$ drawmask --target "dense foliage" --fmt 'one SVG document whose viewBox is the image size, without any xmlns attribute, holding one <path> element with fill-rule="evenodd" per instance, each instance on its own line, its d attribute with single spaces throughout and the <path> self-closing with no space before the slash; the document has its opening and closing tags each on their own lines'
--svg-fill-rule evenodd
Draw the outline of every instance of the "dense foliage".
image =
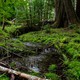
<svg viewBox="0 0 80 80">
<path fill-rule="evenodd" d="M 27 25 L 25 26 L 30 26 L 31 24 L 31 26 L 38 23 L 39 22 L 43 20 L 52 19 L 53 19 L 53 14 L 54 16 L 53 12 L 54 8 L 53 5 L 53 1 L 51 0 L 43 0 L 45 1 L 41 0 L 19 0 L 15 1 L 17 0 L 10 1 L 12 0 L 5 0 L 7 1 L 1 0 L 0 4 L 1 2 L 0 9 L 0 20 L 1 24 L 5 19 L 5 22 L 11 20 L 11 21 L 15 19 L 17 20 L 15 21 L 19 23 L 19 24 L 23 23 Z"/>
<path fill-rule="evenodd" d="M 10 68 L 17 70 L 21 70 L 21 72 L 24 72 L 41 77 L 43 77 L 43 76 L 52 80 L 80 80 L 80 13 L 80 0 L 0 0 L 0 59 L 1 57 L 0 62 L 1 62 L 2 62 Z M 32 71 L 29 72 L 28 69 L 26 71 L 26 66 L 28 62 L 24 59 L 27 58 L 30 56 L 36 56 L 34 57 L 40 56 L 40 57 L 44 55 L 45 56 L 45 60 L 44 58 L 39 66 L 40 70 L 41 69 L 40 73 Z M 8 75 L 4 73 L 0 72 L 0 80 L 9 80 L 10 74 Z M 47 54 L 49 48 L 50 52 L 48 53 Z M 6 59 L 5 58 L 5 57 L 11 57 Z M 37 45 L 37 46 L 34 45 L 38 44 Z M 1 66 L 2 64 L 0 63 L 0 64 Z M 29 45 L 31 46 L 26 46 Z"/>
</svg>

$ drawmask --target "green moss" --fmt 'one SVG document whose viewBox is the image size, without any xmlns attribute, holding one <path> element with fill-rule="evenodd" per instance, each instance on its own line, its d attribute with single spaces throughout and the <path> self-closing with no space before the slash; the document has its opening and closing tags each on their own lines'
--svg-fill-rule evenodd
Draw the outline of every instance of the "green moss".
<svg viewBox="0 0 80 80">
<path fill-rule="evenodd" d="M 49 30 L 51 31 L 48 33 L 45 32 L 45 30 L 32 32 L 24 34 L 19 37 L 19 41 L 20 40 L 24 42 L 33 42 L 37 43 L 35 42 L 40 43 L 47 45 L 45 44 L 49 45 L 53 45 L 60 51 L 67 54 L 68 55 L 72 56 L 72 58 L 75 58 L 80 56 L 80 36 L 77 32 L 76 34 L 76 30 L 71 30 L 61 29 L 63 28 L 59 29 L 54 29 L 50 28 Z"/>
<path fill-rule="evenodd" d="M 68 80 L 79 80 L 80 78 L 80 62 L 76 60 L 74 60 L 68 63 L 68 68 L 65 72 L 66 75 Z"/>
<path fill-rule="evenodd" d="M 66 51 L 69 55 L 73 56 L 73 58 L 79 57 L 80 55 L 80 44 L 74 42 L 70 42 L 64 47 Z"/>
<path fill-rule="evenodd" d="M 67 68 L 67 69 L 66 68 L 65 66 L 64 70 L 65 70 L 66 69 L 67 70 L 64 72 L 64 73 L 66 76 L 68 80 L 77 80 L 77 79 L 79 80 L 80 74 L 80 68 L 79 68 L 80 66 L 78 60 L 76 61 L 78 62 L 74 61 L 73 62 L 69 60 L 71 60 L 78 59 L 76 58 L 80 57 L 80 35 L 74 31 L 71 30 L 67 31 L 63 30 L 65 29 L 48 29 L 50 30 L 45 30 L 32 32 L 25 34 L 24 34 L 19 37 L 19 41 L 20 40 L 24 42 L 32 42 L 37 43 L 35 42 L 40 43 L 47 45 L 45 44 L 50 45 L 54 45 L 56 49 L 57 48 L 62 54 L 66 55 L 65 61 L 64 64 L 65 65 L 69 66 Z M 56 68 L 54 65 L 51 65 L 49 68 L 49 73 L 47 73 L 45 74 L 47 78 L 49 78 L 53 80 L 60 80 L 59 76 L 58 75 L 54 73 Z"/>
<path fill-rule="evenodd" d="M 13 25 L 11 26 L 7 26 L 5 27 L 5 31 L 8 33 L 12 33 L 13 32 L 17 30 L 15 29 L 22 27 L 20 26 Z"/>
<path fill-rule="evenodd" d="M 30 50 L 26 50 L 26 49 L 22 42 L 27 42 L 40 43 L 46 45 L 51 46 L 55 45 L 53 46 L 57 49 L 59 49 L 57 50 L 61 52 L 61 55 L 63 55 L 63 61 L 64 59 L 63 63 L 64 65 L 68 65 L 67 66 L 66 70 L 64 67 L 65 72 L 63 73 L 66 74 L 67 79 L 70 80 L 77 80 L 80 76 L 79 77 L 80 73 L 80 65 L 76 65 L 79 64 L 80 64 L 78 60 L 79 57 L 80 59 L 80 35 L 77 31 L 76 33 L 76 30 L 71 30 L 61 29 L 63 28 L 59 29 L 55 29 L 49 28 L 51 29 L 46 28 L 46 30 L 31 32 L 24 34 L 20 36 L 19 37 L 18 39 L 14 40 L 15 39 L 10 39 L 10 35 L 8 34 L 15 32 L 16 29 L 15 26 L 14 27 L 10 27 L 12 28 L 8 27 L 6 28 L 6 32 L 5 32 L 1 30 L 0 33 L 0 46 L 2 46 L 12 51 L 13 53 L 13 51 L 16 52 L 20 52 L 24 53 L 24 52 L 29 54 L 30 53 L 35 54 L 35 52 L 34 51 L 30 52 L 32 50 L 28 49 Z M 53 80 L 58 80 L 59 77 L 54 73 L 54 72 L 56 68 L 56 66 L 52 65 L 49 68 L 49 73 L 46 73 L 46 77 L 49 78 L 51 78 Z M 14 64 L 10 64 L 13 66 L 14 66 Z M 76 60 L 76 61 L 73 60 L 77 59 Z M 36 75 L 36 74 L 37 73 L 33 74 Z M 71 61 L 72 60 L 74 61 Z"/>
<path fill-rule="evenodd" d="M 0 31 L 0 41 L 6 40 L 5 39 L 10 37 L 11 36 L 7 33 L 1 30 Z"/>
</svg>

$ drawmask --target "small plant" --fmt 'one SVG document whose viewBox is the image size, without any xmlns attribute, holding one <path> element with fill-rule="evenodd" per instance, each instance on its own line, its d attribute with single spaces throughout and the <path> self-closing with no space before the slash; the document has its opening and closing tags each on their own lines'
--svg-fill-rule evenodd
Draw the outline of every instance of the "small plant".
<svg viewBox="0 0 80 80">
<path fill-rule="evenodd" d="M 80 38 L 78 37 L 74 39 L 75 44 L 76 43 L 80 43 Z"/>
<path fill-rule="evenodd" d="M 53 65 L 50 65 L 48 70 L 50 71 L 48 72 L 54 72 L 56 70 L 57 66 L 55 64 L 51 64 Z"/>
<path fill-rule="evenodd" d="M 45 30 L 46 33 L 50 33 L 51 31 L 50 30 L 50 26 L 48 25 L 46 25 L 41 29 Z"/>
<path fill-rule="evenodd" d="M 0 75 L 0 80 L 9 80 L 9 79 L 5 74 L 1 74 L 3 75 Z"/>
<path fill-rule="evenodd" d="M 62 54 L 63 56 L 63 63 L 64 65 L 68 65 L 69 61 L 68 57 L 64 54 Z"/>
<path fill-rule="evenodd" d="M 54 73 L 56 70 L 57 66 L 55 64 L 51 64 L 53 65 L 50 65 L 48 69 L 49 71 L 50 72 L 45 74 L 46 78 L 53 80 L 60 80 L 58 75 Z"/>
<path fill-rule="evenodd" d="M 80 62 L 76 60 L 73 61 L 72 61 L 68 64 L 68 68 L 65 73 L 67 77 L 68 80 L 80 80 Z"/>
<path fill-rule="evenodd" d="M 45 74 L 46 78 L 53 80 L 60 80 L 58 75 L 54 73 L 49 73 L 51 72 Z"/>
<path fill-rule="evenodd" d="M 69 28 L 72 29 L 76 29 L 77 27 L 77 25 L 75 24 L 69 24 Z"/>
<path fill-rule="evenodd" d="M 11 62 L 10 65 L 11 67 L 15 67 L 16 65 L 16 63 L 15 62 Z"/>
<path fill-rule="evenodd" d="M 76 33 L 80 34 L 80 29 L 78 29 L 77 28 Z"/>
<path fill-rule="evenodd" d="M 67 43 L 71 40 L 70 39 L 69 37 L 65 37 L 61 39 L 61 42 L 63 43 Z"/>
</svg>

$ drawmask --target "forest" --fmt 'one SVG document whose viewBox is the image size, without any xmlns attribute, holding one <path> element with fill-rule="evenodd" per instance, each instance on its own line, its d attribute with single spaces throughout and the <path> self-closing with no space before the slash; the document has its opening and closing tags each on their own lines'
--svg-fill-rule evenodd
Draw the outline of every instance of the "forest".
<svg viewBox="0 0 80 80">
<path fill-rule="evenodd" d="M 0 0 L 0 80 L 80 80 L 80 0 Z"/>
</svg>

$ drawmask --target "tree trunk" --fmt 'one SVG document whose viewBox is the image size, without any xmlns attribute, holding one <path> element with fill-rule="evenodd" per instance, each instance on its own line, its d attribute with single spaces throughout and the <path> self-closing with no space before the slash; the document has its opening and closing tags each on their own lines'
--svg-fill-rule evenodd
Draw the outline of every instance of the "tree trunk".
<svg viewBox="0 0 80 80">
<path fill-rule="evenodd" d="M 65 23 L 67 23 L 67 20 L 65 12 L 64 7 L 62 0 L 55 0 L 55 13 L 56 15 L 55 20 L 55 24 L 54 22 L 53 27 L 64 27 Z"/>
<path fill-rule="evenodd" d="M 78 17 L 80 20 L 80 0 L 77 0 L 76 11 Z"/>
<path fill-rule="evenodd" d="M 61 0 L 55 0 L 55 11 L 56 17 L 55 18 L 55 22 L 53 26 L 56 27 L 60 27 L 61 25 L 60 26 L 62 15 L 62 4 Z"/>
<path fill-rule="evenodd" d="M 79 20 L 76 13 L 72 4 L 72 1 L 70 0 L 55 0 L 55 11 L 56 15 L 54 25 L 53 23 L 53 27 L 64 27 L 69 25 L 67 24 L 78 24 L 79 22 Z"/>
<path fill-rule="evenodd" d="M 73 24 L 77 24 L 78 22 L 79 21 L 75 11 L 73 6 L 71 0 L 63 0 L 64 5 L 67 17 L 68 21 L 68 23 Z"/>
</svg>

